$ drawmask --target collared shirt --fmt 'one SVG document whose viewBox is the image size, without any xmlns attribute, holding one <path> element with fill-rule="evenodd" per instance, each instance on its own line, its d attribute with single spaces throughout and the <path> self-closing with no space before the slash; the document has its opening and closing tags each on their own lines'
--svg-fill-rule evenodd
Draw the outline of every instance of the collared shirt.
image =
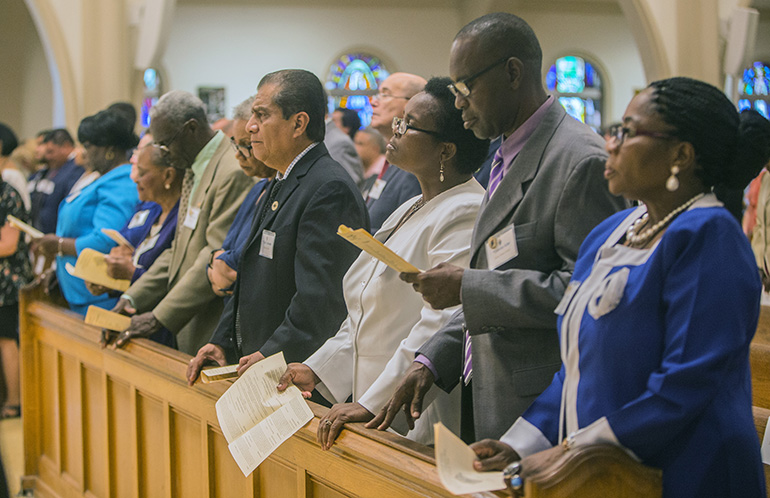
<svg viewBox="0 0 770 498">
<path fill-rule="evenodd" d="M 500 150 L 503 158 L 503 179 L 508 172 L 515 158 L 541 123 L 549 107 L 555 103 L 553 96 L 549 96 L 543 104 L 519 127 L 509 136 L 505 138 L 500 146 Z"/>
<path fill-rule="evenodd" d="M 224 133 L 219 129 L 214 136 L 201 150 L 197 155 L 194 162 L 191 167 L 194 175 L 194 182 L 190 194 L 189 199 L 193 199 L 196 191 L 200 183 L 203 174 L 205 170 L 224 137 Z"/>
<path fill-rule="evenodd" d="M 287 169 L 285 173 L 277 172 L 276 176 L 276 180 L 283 180 L 287 178 L 290 174 L 293 168 L 300 159 L 305 155 L 313 148 L 321 142 L 314 142 L 296 156 L 292 161 Z"/>
</svg>

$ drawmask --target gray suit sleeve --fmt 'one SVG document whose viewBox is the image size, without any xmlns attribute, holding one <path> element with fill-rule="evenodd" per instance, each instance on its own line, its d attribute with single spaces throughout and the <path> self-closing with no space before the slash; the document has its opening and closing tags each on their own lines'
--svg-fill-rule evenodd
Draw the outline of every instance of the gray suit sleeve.
<svg viewBox="0 0 770 498">
<path fill-rule="evenodd" d="M 416 354 L 423 355 L 429 359 L 438 374 L 435 384 L 443 390 L 449 392 L 456 386 L 462 374 L 463 333 L 464 316 L 462 310 L 458 310 L 444 326 L 421 346 Z"/>
<path fill-rule="evenodd" d="M 554 232 L 555 250 L 562 262 L 560 267 L 548 272 L 526 269 L 512 269 L 501 271 L 475 269 L 465 271 L 462 282 L 462 300 L 466 323 L 470 333 L 474 335 L 498 331 L 508 327 L 555 330 L 556 326 L 556 316 L 554 310 L 561 298 L 571 277 L 580 246 L 587 235 L 598 223 L 625 206 L 624 199 L 610 195 L 603 177 L 604 157 L 592 156 L 584 160 L 576 166 L 567 180 L 555 212 Z"/>
</svg>

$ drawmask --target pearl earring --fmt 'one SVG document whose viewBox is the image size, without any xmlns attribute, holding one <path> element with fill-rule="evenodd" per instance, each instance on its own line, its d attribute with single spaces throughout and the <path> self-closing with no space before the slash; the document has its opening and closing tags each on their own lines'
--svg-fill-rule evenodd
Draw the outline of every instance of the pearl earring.
<svg viewBox="0 0 770 498">
<path fill-rule="evenodd" d="M 166 190 L 170 190 L 170 186 L 171 188 L 170 184 L 165 184 L 164 186 Z"/>
<path fill-rule="evenodd" d="M 679 181 L 676 175 L 680 172 L 679 166 L 671 166 L 671 176 L 667 179 L 666 184 L 666 189 L 670 192 L 675 192 L 679 187 Z"/>
<path fill-rule="evenodd" d="M 444 164 L 442 160 L 440 163 L 440 177 L 439 175 L 440 182 L 444 182 Z"/>
</svg>

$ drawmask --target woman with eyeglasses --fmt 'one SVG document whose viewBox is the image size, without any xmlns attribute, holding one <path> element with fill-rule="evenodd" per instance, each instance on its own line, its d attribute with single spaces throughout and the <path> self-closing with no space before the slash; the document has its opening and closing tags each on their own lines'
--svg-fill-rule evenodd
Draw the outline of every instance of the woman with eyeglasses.
<svg viewBox="0 0 770 498">
<path fill-rule="evenodd" d="M 169 166 L 160 150 L 152 145 L 152 136 L 148 133 L 143 136 L 130 160 L 132 167 L 131 178 L 136 185 L 140 203 L 129 220 L 119 232 L 130 245 L 114 244 L 105 259 L 107 264 L 107 274 L 113 278 L 129 280 L 132 284 L 147 271 L 163 251 L 171 247 L 175 235 L 178 218 L 178 210 L 184 172 Z M 176 347 L 175 336 L 164 328 L 148 338 L 170 347 Z M 119 292 L 97 285 L 86 282 L 87 289 L 94 295 L 112 293 L 113 297 L 119 296 Z M 108 337 L 104 336 L 103 341 L 107 341 Z"/>
<path fill-rule="evenodd" d="M 512 461 L 551 448 L 542 458 L 551 459 L 577 445 L 604 443 L 618 445 L 641 462 L 663 470 L 663 497 L 765 497 L 765 481 L 752 411 L 749 347 L 758 323 L 761 284 L 749 244 L 738 223 L 720 201 L 719 192 L 746 186 L 770 157 L 770 123 L 752 110 L 741 114 L 718 88 L 690 78 L 673 78 L 653 83 L 630 102 L 620 127 L 605 143 L 609 156 L 604 174 L 611 192 L 644 203 L 610 217 L 591 232 L 582 245 L 571 282 L 557 310 L 563 365 L 551 384 L 499 441 L 485 440 L 475 444 L 477 470 L 499 469 Z"/>
<path fill-rule="evenodd" d="M 87 247 L 105 253 L 114 245 L 113 241 L 102 232 L 102 228 L 120 229 L 131 217 L 138 203 L 137 190 L 130 177 L 131 165 L 126 162 L 127 152 L 138 144 L 138 139 L 125 119 L 109 110 L 82 119 L 78 131 L 78 139 L 84 147 L 89 169 L 99 173 L 100 177 L 76 192 L 71 194 L 60 204 L 56 232 L 42 237 L 39 243 L 40 250 L 48 257 L 56 257 L 56 276 L 62 293 L 73 311 L 83 315 L 90 304 L 109 309 L 114 306 L 117 299 L 106 294 L 95 296 L 87 290 L 82 280 L 69 274 L 65 268 L 67 263 L 74 265 L 80 252 Z"/>
<path fill-rule="evenodd" d="M 279 390 L 285 389 L 289 382 L 308 392 L 314 389 L 335 405 L 320 421 L 317 437 L 322 449 L 329 449 L 346 423 L 369 421 L 382 407 L 413 360 L 414 352 L 448 320 L 457 309 L 435 310 L 400 280 L 398 272 L 365 253 L 361 254 L 348 271 L 343 282 L 345 300 L 349 313 L 336 334 L 303 363 L 291 363 L 279 383 Z M 387 146 L 386 159 L 418 178 L 423 193 L 401 205 L 384 223 L 374 237 L 419 269 L 430 268 L 444 261 L 467 267 L 469 263 L 471 235 L 484 190 L 472 176 L 486 157 L 489 141 L 475 138 L 471 131 L 464 128 L 460 110 L 454 108 L 454 98 L 448 88 L 449 78 L 432 78 L 423 91 L 412 97 L 406 105 L 403 116 L 393 119 L 393 136 Z M 426 443 L 432 442 L 432 424 L 438 420 L 455 429 L 459 429 L 459 399 L 456 391 L 454 397 L 442 392 L 407 437 Z M 408 431 L 404 422 L 400 430 Z"/>
</svg>

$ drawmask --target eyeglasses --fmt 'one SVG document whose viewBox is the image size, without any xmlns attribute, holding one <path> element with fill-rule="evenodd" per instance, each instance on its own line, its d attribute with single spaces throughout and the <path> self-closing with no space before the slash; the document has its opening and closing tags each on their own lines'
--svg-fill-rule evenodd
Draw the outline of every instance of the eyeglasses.
<svg viewBox="0 0 770 498">
<path fill-rule="evenodd" d="M 412 130 L 432 135 L 440 139 L 442 137 L 439 132 L 418 128 L 408 124 L 406 122 L 403 118 L 394 117 L 392 123 L 392 130 L 395 135 L 399 136 L 403 136 L 408 130 Z"/>
<path fill-rule="evenodd" d="M 648 136 L 653 138 L 666 139 L 671 139 L 676 138 L 672 135 L 660 132 L 648 131 L 632 128 L 620 126 L 613 126 L 608 131 L 608 140 L 615 139 L 620 147 L 624 142 L 625 138 L 633 138 L 637 136 Z"/>
<path fill-rule="evenodd" d="M 237 153 L 241 155 L 246 159 L 247 159 L 251 156 L 251 152 L 253 147 L 250 145 L 243 145 L 238 143 L 234 138 L 235 137 L 230 137 L 230 141 L 232 146 Z"/>
<path fill-rule="evenodd" d="M 376 100 L 395 99 L 400 99 L 409 100 L 410 98 L 411 97 L 401 96 L 396 96 L 388 93 L 384 93 L 380 91 L 372 97 L 378 99 Z"/>
<path fill-rule="evenodd" d="M 474 74 L 460 81 L 448 84 L 448 87 L 454 96 L 461 96 L 465 98 L 469 97 L 471 92 L 470 83 L 471 82 L 497 66 L 509 60 L 511 56 L 507 56 L 500 59 Z"/>
<path fill-rule="evenodd" d="M 171 154 L 169 147 L 178 137 L 185 128 L 187 123 L 185 123 L 174 135 L 173 137 L 164 144 L 157 141 L 153 142 L 153 146 L 155 146 L 159 148 L 163 156 L 167 156 Z"/>
</svg>

